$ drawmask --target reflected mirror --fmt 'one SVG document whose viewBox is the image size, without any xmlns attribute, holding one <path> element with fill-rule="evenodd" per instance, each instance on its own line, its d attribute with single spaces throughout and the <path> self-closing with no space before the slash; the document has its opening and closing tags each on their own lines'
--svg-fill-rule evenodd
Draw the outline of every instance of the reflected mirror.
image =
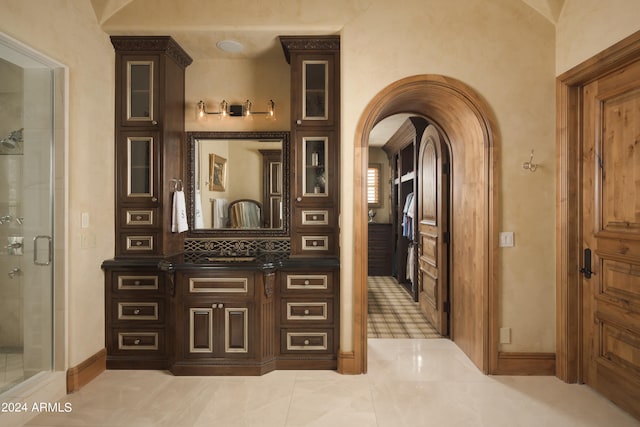
<svg viewBox="0 0 640 427">
<path fill-rule="evenodd" d="M 190 209 L 189 213 L 191 234 L 228 235 L 284 236 L 288 234 L 289 194 L 288 164 L 289 148 L 289 132 L 188 132 L 188 177 L 187 196 Z"/>
</svg>

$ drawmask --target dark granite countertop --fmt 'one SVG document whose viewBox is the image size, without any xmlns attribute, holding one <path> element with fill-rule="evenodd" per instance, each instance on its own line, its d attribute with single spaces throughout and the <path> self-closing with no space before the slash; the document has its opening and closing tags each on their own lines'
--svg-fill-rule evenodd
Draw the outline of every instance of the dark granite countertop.
<svg viewBox="0 0 640 427">
<path fill-rule="evenodd" d="M 299 257 L 290 257 L 290 253 L 275 252 L 261 253 L 252 255 L 242 254 L 227 254 L 223 255 L 205 252 L 184 252 L 170 257 L 142 259 L 112 259 L 103 261 L 102 268 L 114 268 L 139 267 L 157 268 L 162 271 L 170 272 L 180 270 L 271 270 L 284 269 L 339 268 L 339 258 Z"/>
</svg>

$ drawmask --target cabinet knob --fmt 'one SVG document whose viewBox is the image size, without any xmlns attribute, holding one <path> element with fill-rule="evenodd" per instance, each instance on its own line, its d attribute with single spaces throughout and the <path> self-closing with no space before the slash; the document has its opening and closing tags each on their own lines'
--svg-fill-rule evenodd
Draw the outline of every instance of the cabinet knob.
<svg viewBox="0 0 640 427">
<path fill-rule="evenodd" d="M 296 122 L 297 125 L 301 125 L 302 124 L 302 120 L 301 119 L 297 119 Z"/>
<path fill-rule="evenodd" d="M 309 280 L 305 280 L 304 283 L 305 286 L 307 286 L 311 283 L 310 282 Z"/>
<path fill-rule="evenodd" d="M 218 308 L 224 308 L 224 306 L 221 302 L 221 304 L 218 304 Z"/>
<path fill-rule="evenodd" d="M 308 309 L 305 309 L 304 312 L 305 315 L 309 315 L 309 313 L 310 313 Z"/>
<path fill-rule="evenodd" d="M 303 201 L 302 200 L 302 197 L 298 196 L 297 198 L 296 196 L 296 201 L 299 202 Z"/>
<path fill-rule="evenodd" d="M 313 215 L 312 217 L 312 221 L 313 219 L 314 221 L 318 219 L 317 215 Z"/>
<path fill-rule="evenodd" d="M 307 339 L 304 340 L 304 345 L 309 345 L 310 343 L 311 342 Z"/>
<path fill-rule="evenodd" d="M 135 309 L 133 313 L 136 315 L 140 314 L 140 309 Z"/>
<path fill-rule="evenodd" d="M 141 342 L 141 340 L 139 339 L 135 339 L 134 342 L 135 345 L 139 345 Z"/>
<path fill-rule="evenodd" d="M 156 125 L 159 123 L 155 120 L 154 119 L 151 123 L 153 124 L 151 125 Z"/>
<path fill-rule="evenodd" d="M 136 220 L 140 221 L 142 218 L 142 216 L 140 215 L 136 215 L 135 218 Z"/>
<path fill-rule="evenodd" d="M 141 284 L 141 281 L 140 280 L 136 280 L 132 283 L 137 286 Z"/>
<path fill-rule="evenodd" d="M 317 241 L 313 241 L 312 244 L 314 246 L 318 246 L 318 242 Z"/>
<path fill-rule="evenodd" d="M 142 242 L 138 240 L 139 241 L 136 241 L 135 245 L 137 246 L 141 246 L 143 243 Z"/>
<path fill-rule="evenodd" d="M 153 201 L 151 202 L 157 202 L 158 199 L 155 197 L 154 196 L 151 200 Z"/>
</svg>

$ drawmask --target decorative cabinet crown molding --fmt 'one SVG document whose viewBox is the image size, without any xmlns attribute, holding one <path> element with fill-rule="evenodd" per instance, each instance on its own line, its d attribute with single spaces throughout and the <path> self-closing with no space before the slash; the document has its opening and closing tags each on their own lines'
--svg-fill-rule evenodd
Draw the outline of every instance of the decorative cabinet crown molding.
<svg viewBox="0 0 640 427">
<path fill-rule="evenodd" d="M 287 62 L 290 63 L 290 51 L 340 51 L 340 36 L 326 35 L 328 36 L 281 36 L 279 37 Z"/>
<path fill-rule="evenodd" d="M 164 53 L 178 64 L 184 68 L 191 64 L 193 60 L 177 43 L 172 37 L 168 36 L 110 36 L 111 42 L 116 51 L 137 53 L 146 52 L 144 53 L 153 52 Z"/>
</svg>

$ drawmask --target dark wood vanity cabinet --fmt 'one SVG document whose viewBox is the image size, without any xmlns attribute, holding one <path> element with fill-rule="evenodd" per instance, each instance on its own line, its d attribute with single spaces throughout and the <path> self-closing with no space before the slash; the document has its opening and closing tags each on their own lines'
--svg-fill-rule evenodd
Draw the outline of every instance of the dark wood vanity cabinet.
<svg viewBox="0 0 640 427">
<path fill-rule="evenodd" d="M 340 36 L 281 36 L 280 40 L 287 60 L 291 66 L 291 137 L 292 141 L 291 170 L 293 174 L 291 192 L 291 256 L 324 257 L 335 257 L 339 256 L 338 227 L 340 175 L 340 107 L 339 66 Z"/>
<path fill-rule="evenodd" d="M 173 191 L 182 184 L 183 177 L 182 162 L 182 151 L 184 135 L 184 114 L 185 68 L 193 61 L 171 37 L 121 36 L 112 36 L 111 40 L 115 49 L 116 77 L 115 107 L 116 159 L 116 258 L 158 257 L 182 251 L 183 240 L 180 234 L 171 232 L 171 199 Z"/>
<path fill-rule="evenodd" d="M 106 279 L 106 345 L 108 357 L 107 368 L 146 369 L 166 369 L 168 360 L 167 343 L 167 323 L 169 319 L 164 276 L 156 269 L 156 263 L 140 262 L 127 265 L 121 262 L 113 261 L 103 263 Z"/>
<path fill-rule="evenodd" d="M 278 299 L 279 331 L 278 367 L 285 369 L 336 369 L 339 340 L 339 267 L 311 267 L 286 268 L 279 273 L 280 298 Z"/>
<path fill-rule="evenodd" d="M 111 41 L 115 49 L 115 258 L 104 262 L 107 364 L 107 368 L 146 369 L 167 369 L 170 344 L 170 308 L 166 293 L 165 276 L 157 267 L 162 257 L 183 251 L 183 236 L 171 232 L 172 193 L 183 180 L 182 160 L 184 132 L 184 112 L 185 68 L 193 61 L 171 37 L 139 36 L 112 36 Z"/>
<path fill-rule="evenodd" d="M 273 333 L 275 326 L 273 315 L 275 308 L 274 287 L 275 273 L 256 270 L 223 269 L 216 271 L 205 271 L 194 268 L 177 272 L 175 279 L 176 286 L 174 328 L 174 346 L 170 369 L 175 375 L 258 375 L 275 369 L 275 354 L 273 348 Z"/>
</svg>

